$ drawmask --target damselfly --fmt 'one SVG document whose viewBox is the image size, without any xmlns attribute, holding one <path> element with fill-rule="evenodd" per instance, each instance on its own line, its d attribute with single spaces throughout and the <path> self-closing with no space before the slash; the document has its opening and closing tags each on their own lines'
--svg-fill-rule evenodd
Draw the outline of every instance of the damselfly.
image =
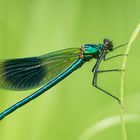
<svg viewBox="0 0 140 140">
<path fill-rule="evenodd" d="M 92 82 L 93 86 L 105 93 L 109 95 L 115 99 L 120 103 L 121 101 L 115 96 L 106 91 L 100 87 L 98 86 L 97 82 L 98 74 L 101 73 L 105 72 L 122 71 L 121 69 L 99 70 L 99 66 L 102 60 L 104 61 L 120 56 L 125 56 L 125 54 L 120 54 L 107 58 L 106 57 L 108 53 L 117 49 L 122 46 L 124 46 L 124 44 L 119 46 L 113 49 L 113 42 L 105 38 L 102 44 L 85 44 L 80 47 L 82 48 L 71 48 L 57 51 L 40 56 L 36 57 L 22 58 L 3 60 L 5 61 L 0 61 L 0 87 L 5 89 L 14 90 L 27 90 L 35 88 L 42 86 L 41 88 L 32 94 L 23 99 L 1 113 L 0 114 L 0 119 L 2 119 L 9 114 L 13 112 L 20 107 L 26 104 L 32 100 L 36 98 L 55 85 L 61 81 L 66 77 L 72 73 L 74 71 L 79 68 L 86 62 L 92 59 L 96 59 L 96 63 L 93 68 L 92 71 L 94 74 L 93 80 Z"/>
</svg>

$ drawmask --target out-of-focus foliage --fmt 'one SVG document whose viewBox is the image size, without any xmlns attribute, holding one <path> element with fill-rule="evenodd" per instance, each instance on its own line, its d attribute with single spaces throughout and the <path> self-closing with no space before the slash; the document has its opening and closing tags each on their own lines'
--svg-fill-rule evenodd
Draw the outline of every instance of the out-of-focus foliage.
<svg viewBox="0 0 140 140">
<path fill-rule="evenodd" d="M 10 58 L 34 56 L 44 54 L 53 51 L 66 48 L 75 47 L 80 47 L 81 44 L 88 43 L 102 43 L 103 38 L 108 38 L 114 41 L 114 46 L 122 44 L 128 41 L 132 32 L 140 21 L 140 1 L 136 0 L 119 0 L 115 1 L 109 0 L 54 0 L 0 0 L 0 59 L 6 59 Z M 120 123 L 119 119 L 120 107 L 116 101 L 94 88 L 91 84 L 93 74 L 91 70 L 96 61 L 93 60 L 86 64 L 80 69 L 76 71 L 63 81 L 48 91 L 43 95 L 15 112 L 0 122 L 0 139 L 3 140 L 55 140 L 106 140 L 106 139 L 121 140 L 122 138 Z M 140 61 L 140 39 L 139 35 L 137 39 L 134 43 L 130 52 L 125 73 L 125 95 L 124 100 L 125 104 L 126 126 L 127 135 L 129 139 L 140 139 L 139 131 L 140 129 L 140 85 L 139 87 L 140 79 L 139 73 L 140 69 L 139 61 Z M 100 75 L 98 83 L 109 92 L 119 97 L 120 95 L 120 73 L 107 73 Z M 0 93 L 0 110 L 2 111 L 33 92 L 34 90 L 24 92 L 3 90 L 1 88 Z M 103 62 L 102 69 L 120 68 L 123 58 L 121 57 L 107 62 Z M 124 53 L 125 47 L 118 50 L 109 55 Z"/>
</svg>

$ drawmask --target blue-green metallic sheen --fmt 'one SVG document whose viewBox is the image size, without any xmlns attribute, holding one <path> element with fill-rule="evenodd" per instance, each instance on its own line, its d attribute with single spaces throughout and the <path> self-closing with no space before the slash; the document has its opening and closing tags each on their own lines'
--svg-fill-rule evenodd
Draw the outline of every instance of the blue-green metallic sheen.
<svg viewBox="0 0 140 140">
<path fill-rule="evenodd" d="M 0 114 L 0 120 L 2 119 L 6 116 L 14 111 L 18 108 L 26 104 L 32 100 L 39 96 L 47 90 L 49 89 L 58 83 L 70 74 L 80 66 L 83 64 L 83 60 L 82 59 L 78 59 L 74 64 L 69 67 L 66 71 L 60 74 L 54 79 L 47 84 L 43 87 L 38 90 L 34 93 L 25 98 L 9 108 Z"/>
<path fill-rule="evenodd" d="M 66 77 L 72 73 L 74 71 L 79 68 L 86 62 L 94 58 L 98 58 L 101 51 L 104 46 L 103 44 L 96 45 L 94 44 L 84 44 L 81 49 L 79 48 L 73 48 L 57 51 L 44 55 L 37 57 L 25 58 L 13 59 L 2 61 L 0 63 L 0 87 L 13 90 L 26 90 L 38 87 L 39 86 L 44 85 L 44 86 L 32 94 L 20 101 L 1 113 L 0 114 L 0 119 L 2 119 L 6 116 L 14 111 L 20 107 L 26 104 L 32 100 L 36 98 L 55 85 L 61 81 Z M 37 79 L 35 77 L 39 76 Z"/>
<path fill-rule="evenodd" d="M 100 51 L 102 49 L 103 45 L 101 44 L 97 45 L 93 44 L 86 44 L 84 45 L 85 49 L 85 50 L 84 54 L 87 55 L 85 54 L 89 55 L 87 54 L 91 55 L 94 55 Z"/>
</svg>

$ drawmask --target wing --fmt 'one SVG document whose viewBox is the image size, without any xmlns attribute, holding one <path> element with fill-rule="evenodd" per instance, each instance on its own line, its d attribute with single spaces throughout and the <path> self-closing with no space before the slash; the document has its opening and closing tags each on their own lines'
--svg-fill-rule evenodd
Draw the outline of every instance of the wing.
<svg viewBox="0 0 140 140">
<path fill-rule="evenodd" d="M 80 49 L 76 48 L 72 48 L 70 49 L 66 49 L 54 52 L 41 56 L 37 57 L 21 58 L 15 59 L 11 59 L 0 62 L 0 87 L 2 88 L 16 90 L 26 90 L 36 88 L 42 85 L 46 84 L 56 77 L 58 75 L 63 72 L 79 58 L 78 53 L 79 55 Z"/>
</svg>

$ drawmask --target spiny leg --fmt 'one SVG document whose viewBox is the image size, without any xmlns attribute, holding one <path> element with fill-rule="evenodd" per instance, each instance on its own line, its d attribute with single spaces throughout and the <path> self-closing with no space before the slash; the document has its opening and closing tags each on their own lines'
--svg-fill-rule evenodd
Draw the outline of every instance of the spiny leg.
<svg viewBox="0 0 140 140">
<path fill-rule="evenodd" d="M 106 56 L 102 59 L 105 61 L 118 57 L 123 56 L 128 56 L 128 54 L 117 54 L 119 55 L 110 56 L 112 57 L 105 58 Z"/>
<path fill-rule="evenodd" d="M 125 70 L 122 69 L 111 69 L 107 70 L 100 70 L 96 71 L 99 73 L 110 72 L 120 72 Z"/>
<path fill-rule="evenodd" d="M 125 43 L 123 44 L 118 46 L 114 48 L 113 47 L 113 51 L 122 47 L 128 44 L 129 43 Z M 112 51 L 108 51 L 106 54 L 110 53 Z"/>
<path fill-rule="evenodd" d="M 93 83 L 92 81 L 93 86 L 94 86 L 98 89 L 110 96 L 117 100 L 119 104 L 123 105 L 121 104 L 121 100 L 117 97 L 111 94 L 98 86 L 97 83 L 98 74 L 99 72 L 103 72 L 116 71 L 121 71 L 118 69 L 111 70 L 107 70 L 99 71 L 98 68 L 100 63 L 103 57 L 99 59 L 98 59 L 95 66 L 92 70 L 94 72 Z"/>
<path fill-rule="evenodd" d="M 117 46 L 112 50 L 115 50 L 124 46 L 128 44 L 129 43 L 125 43 L 123 44 L 122 44 L 118 46 Z"/>
<path fill-rule="evenodd" d="M 94 74 L 93 83 L 92 81 L 93 86 L 102 91 L 108 95 L 112 97 L 117 100 L 120 105 L 121 103 L 121 102 L 119 98 L 113 95 L 101 88 L 97 85 L 97 80 L 98 72 L 97 70 Z"/>
</svg>

